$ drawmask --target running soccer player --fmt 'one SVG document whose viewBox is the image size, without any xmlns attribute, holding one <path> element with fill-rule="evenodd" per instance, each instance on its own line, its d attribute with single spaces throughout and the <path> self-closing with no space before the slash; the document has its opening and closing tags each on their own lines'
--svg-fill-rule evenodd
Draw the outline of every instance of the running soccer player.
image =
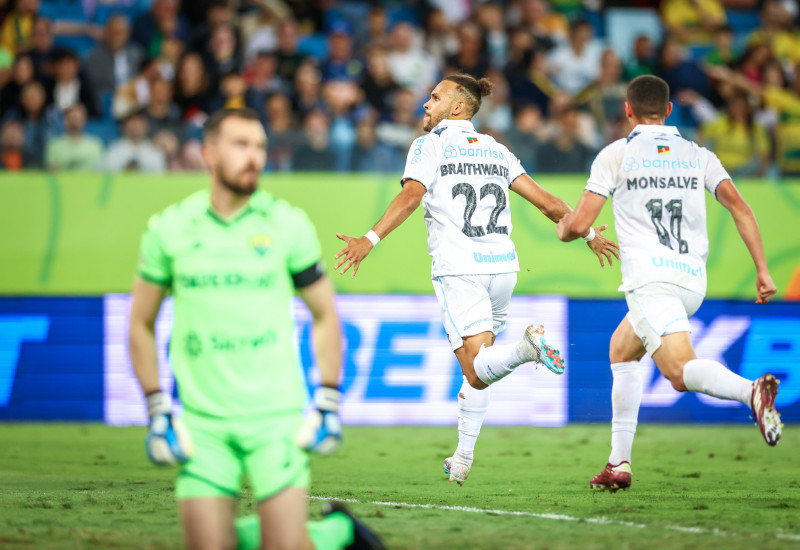
<svg viewBox="0 0 800 550">
<path fill-rule="evenodd" d="M 354 278 L 360 264 L 378 242 L 405 221 L 422 201 L 425 212 L 429 253 L 432 257 L 432 279 L 448 338 L 462 369 L 464 380 L 459 393 L 458 445 L 455 453 L 444 461 L 445 472 L 461 486 L 467 478 L 473 461 L 475 444 L 488 408 L 489 386 L 508 375 L 518 366 L 527 362 L 538 362 L 559 375 L 566 368 L 559 352 L 545 342 L 543 326 L 529 326 L 520 342 L 510 345 L 493 345 L 497 334 L 505 329 L 505 321 L 519 266 L 514 244 L 510 237 L 512 228 L 508 189 L 516 191 L 555 223 L 572 210 L 570 206 L 545 190 L 526 174 L 518 159 L 504 146 L 488 135 L 477 133 L 470 120 L 479 110 L 482 98 L 491 94 L 493 83 L 487 79 L 477 80 L 466 74 L 447 76 L 434 89 L 424 107 L 423 127 L 427 134 L 415 140 L 411 146 L 401 183 L 403 187 L 376 225 L 363 238 L 336 235 L 348 245 L 335 256 L 340 259 L 335 266 L 344 275 L 352 266 Z M 616 244 L 604 238 L 601 233 L 607 226 L 585 230 L 582 235 L 601 261 L 617 255 Z"/>
<path fill-rule="evenodd" d="M 588 182 L 576 209 L 558 223 L 557 234 L 562 241 L 570 241 L 584 234 L 599 214 L 607 198 L 613 194 L 613 209 L 622 255 L 622 284 L 629 310 L 611 338 L 609 355 L 613 377 L 612 398 L 612 449 L 607 466 L 589 482 L 593 489 L 627 489 L 631 483 L 631 453 L 643 387 L 640 360 L 646 352 L 677 391 L 701 392 L 722 399 L 739 401 L 751 407 L 766 443 L 776 445 L 783 429 L 774 406 L 778 381 L 769 373 L 752 382 L 734 373 L 717 361 L 696 358 L 690 337 L 689 318 L 699 309 L 706 291 L 706 263 L 708 244 L 704 190 L 712 194 L 731 214 L 756 266 L 756 304 L 767 303 L 776 291 L 765 260 L 761 236 L 755 216 L 715 154 L 682 137 L 676 128 L 664 124 L 672 109 L 668 84 L 658 77 L 647 75 L 634 79 L 628 87 L 625 112 L 634 127 L 628 137 L 615 141 L 600 152 L 593 164 Z"/>
<path fill-rule="evenodd" d="M 138 275 L 134 283 L 130 320 L 130 357 L 146 399 L 150 420 L 147 447 L 149 457 L 156 463 L 183 463 L 175 487 L 188 548 L 260 548 L 337 549 L 359 544 L 366 548 L 383 548 L 377 538 L 339 506 L 319 522 L 306 522 L 309 461 L 302 447 L 325 453 L 336 449 L 341 437 L 338 415 L 341 335 L 332 286 L 320 262 L 321 249 L 313 226 L 304 212 L 256 187 L 266 161 L 266 136 L 257 114 L 249 109 L 223 109 L 206 123 L 203 155 L 211 171 L 211 191 L 200 191 L 152 217 L 142 238 Z M 295 289 L 312 312 L 314 345 L 323 383 L 314 394 L 315 411 L 303 424 L 304 382 L 294 350 L 291 308 Z M 175 319 L 170 346 L 170 358 L 184 410 L 183 422 L 172 416 L 171 398 L 159 386 L 154 324 L 166 292 L 173 294 Z M 258 515 L 235 520 L 236 499 L 246 472 L 258 503 Z"/>
</svg>

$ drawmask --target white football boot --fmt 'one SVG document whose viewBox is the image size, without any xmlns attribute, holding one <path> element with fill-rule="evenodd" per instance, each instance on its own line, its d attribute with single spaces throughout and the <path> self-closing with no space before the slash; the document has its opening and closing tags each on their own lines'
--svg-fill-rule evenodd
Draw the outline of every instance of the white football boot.
<svg viewBox="0 0 800 550">
<path fill-rule="evenodd" d="M 554 373 L 559 374 L 563 374 L 565 367 L 565 363 L 558 350 L 548 345 L 544 337 L 544 329 L 542 325 L 531 325 L 526 329 L 523 340 L 518 345 L 518 349 L 529 361 L 541 363 Z"/>
<path fill-rule="evenodd" d="M 449 482 L 455 481 L 462 487 L 470 472 L 472 461 L 467 461 L 457 454 L 454 455 L 445 459 L 443 465 L 444 473 L 449 475 Z"/>
</svg>

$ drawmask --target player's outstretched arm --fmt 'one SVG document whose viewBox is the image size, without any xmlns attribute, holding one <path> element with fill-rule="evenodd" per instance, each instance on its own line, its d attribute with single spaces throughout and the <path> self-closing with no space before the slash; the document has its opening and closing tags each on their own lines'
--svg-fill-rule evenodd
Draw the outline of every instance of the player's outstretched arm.
<svg viewBox="0 0 800 550">
<path fill-rule="evenodd" d="M 717 200 L 732 214 L 738 231 L 753 259 L 757 272 L 757 296 L 756 303 L 760 304 L 767 303 L 777 291 L 776 287 L 769 273 L 759 227 L 753 211 L 741 195 L 731 180 L 726 180 L 718 185 L 716 192 Z"/>
<path fill-rule="evenodd" d="M 602 196 L 585 190 L 575 210 L 559 220 L 556 230 L 560 240 L 567 242 L 581 237 L 587 240 L 587 244 L 597 256 L 602 269 L 604 266 L 604 255 L 609 265 L 613 265 L 612 256 L 620 260 L 618 244 L 604 237 L 601 233 L 608 228 L 608 223 L 593 229 L 592 226 L 602 209 L 606 199 Z M 592 229 L 595 235 L 592 237 Z"/>
<path fill-rule="evenodd" d="M 306 418 L 297 436 L 297 445 L 306 450 L 312 450 L 322 454 L 328 454 L 338 450 L 342 438 L 341 423 L 338 416 L 338 412 L 341 395 L 339 389 L 339 375 L 341 367 L 341 328 L 334 300 L 334 292 L 330 279 L 324 276 L 308 286 L 299 289 L 299 293 L 311 312 L 313 320 L 313 330 L 312 335 L 315 354 L 321 377 L 321 386 L 315 390 L 313 398 L 315 409 Z"/>
<path fill-rule="evenodd" d="M 397 195 L 378 222 L 372 229 L 378 239 L 383 239 L 408 218 L 419 205 L 426 191 L 425 185 L 415 180 L 409 179 L 404 182 L 403 190 Z M 351 278 L 355 277 L 361 262 L 369 253 L 379 240 L 375 240 L 375 244 L 366 236 L 360 238 L 347 236 L 337 233 L 337 237 L 345 242 L 347 246 L 336 254 L 335 258 L 339 260 L 333 268 L 343 275 L 353 266 Z"/>
</svg>

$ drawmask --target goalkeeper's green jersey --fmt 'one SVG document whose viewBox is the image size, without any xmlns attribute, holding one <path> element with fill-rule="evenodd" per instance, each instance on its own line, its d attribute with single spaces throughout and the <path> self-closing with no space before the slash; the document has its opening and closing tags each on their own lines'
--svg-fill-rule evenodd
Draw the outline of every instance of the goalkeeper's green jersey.
<svg viewBox="0 0 800 550">
<path fill-rule="evenodd" d="M 248 204 L 234 219 L 224 220 L 211 208 L 209 191 L 199 192 L 153 216 L 142 238 L 138 274 L 147 281 L 168 288 L 174 297 L 174 324 L 169 349 L 169 357 L 183 405 L 190 412 L 225 418 L 302 410 L 306 397 L 304 379 L 295 353 L 292 302 L 294 288 L 304 286 L 322 277 L 320 245 L 312 224 L 304 212 L 259 189 L 251 197 Z"/>
</svg>

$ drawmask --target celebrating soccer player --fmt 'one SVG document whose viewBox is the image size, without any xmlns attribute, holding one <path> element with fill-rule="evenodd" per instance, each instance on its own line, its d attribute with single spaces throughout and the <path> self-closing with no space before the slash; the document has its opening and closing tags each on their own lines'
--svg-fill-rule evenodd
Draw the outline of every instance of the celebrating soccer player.
<svg viewBox="0 0 800 550">
<path fill-rule="evenodd" d="M 689 318 L 699 309 L 706 291 L 706 260 L 708 253 L 705 196 L 706 189 L 732 214 L 737 228 L 756 266 L 756 304 L 767 303 L 776 291 L 766 263 L 760 232 L 754 215 L 714 153 L 683 138 L 675 127 L 664 124 L 672 109 L 668 84 L 658 77 L 647 75 L 633 79 L 628 88 L 624 112 L 634 127 L 628 137 L 616 141 L 601 151 L 592 166 L 589 180 L 575 211 L 561 220 L 556 228 L 559 238 L 567 242 L 583 235 L 595 220 L 608 197 L 613 195 L 613 209 L 621 250 L 622 286 L 629 310 L 611 338 L 609 355 L 613 377 L 612 398 L 612 450 L 606 468 L 590 481 L 593 488 L 616 490 L 631 486 L 631 453 L 643 387 L 640 360 L 646 352 L 677 391 L 701 392 L 722 399 L 739 401 L 750 406 L 767 444 L 777 445 L 782 427 L 775 405 L 778 381 L 769 373 L 752 382 L 734 373 L 717 361 L 696 358 L 691 342 Z"/>
<path fill-rule="evenodd" d="M 509 188 L 526 199 L 555 223 L 571 211 L 570 206 L 545 190 L 526 174 L 518 159 L 504 146 L 488 135 L 477 133 L 470 120 L 479 110 L 482 98 L 492 93 L 492 81 L 460 74 L 447 77 L 436 86 L 425 104 L 424 129 L 428 133 L 412 142 L 401 182 L 403 187 L 376 225 L 363 237 L 357 238 L 336 234 L 348 245 L 335 256 L 340 259 L 335 266 L 343 275 L 352 267 L 354 277 L 361 262 L 375 245 L 404 221 L 422 202 L 425 212 L 429 253 L 432 257 L 432 279 L 448 338 L 463 371 L 464 381 L 458 395 L 459 416 L 458 423 L 459 442 L 455 454 L 444 461 L 445 472 L 461 486 L 466 480 L 473 462 L 474 447 L 488 408 L 490 385 L 508 375 L 521 364 L 534 361 L 561 375 L 565 367 L 559 351 L 546 344 L 542 325 L 528 327 L 521 341 L 511 345 L 493 345 L 497 334 L 503 331 L 519 265 L 511 235 L 512 227 L 509 203 Z M 587 228 L 582 235 L 603 264 L 603 255 L 611 262 L 611 255 L 617 256 L 616 244 L 602 237 L 603 228 Z"/>
<path fill-rule="evenodd" d="M 342 435 L 338 418 L 341 336 L 332 287 L 322 268 L 320 246 L 313 226 L 304 212 L 256 187 L 266 161 L 266 135 L 256 113 L 248 109 L 227 109 L 214 114 L 206 124 L 203 154 L 211 173 L 211 191 L 201 191 L 153 216 L 144 234 L 130 317 L 130 355 L 139 382 L 146 395 L 150 422 L 147 444 L 148 456 L 156 463 L 183 463 L 175 486 L 188 548 L 260 548 L 337 549 L 359 544 L 361 548 L 383 548 L 379 540 L 340 506 L 335 506 L 321 522 L 306 522 L 309 463 L 305 448 L 327 453 L 337 448 Z M 294 324 L 290 312 L 295 288 L 313 315 L 314 346 L 323 384 L 314 394 L 315 411 L 303 424 L 304 381 L 296 359 L 293 342 Z M 175 321 L 170 344 L 170 360 L 180 392 L 185 423 L 172 416 L 171 398 L 159 387 L 154 322 L 167 291 L 173 294 Z M 245 472 L 250 480 L 258 503 L 258 515 L 235 520 L 235 506 Z"/>
</svg>

